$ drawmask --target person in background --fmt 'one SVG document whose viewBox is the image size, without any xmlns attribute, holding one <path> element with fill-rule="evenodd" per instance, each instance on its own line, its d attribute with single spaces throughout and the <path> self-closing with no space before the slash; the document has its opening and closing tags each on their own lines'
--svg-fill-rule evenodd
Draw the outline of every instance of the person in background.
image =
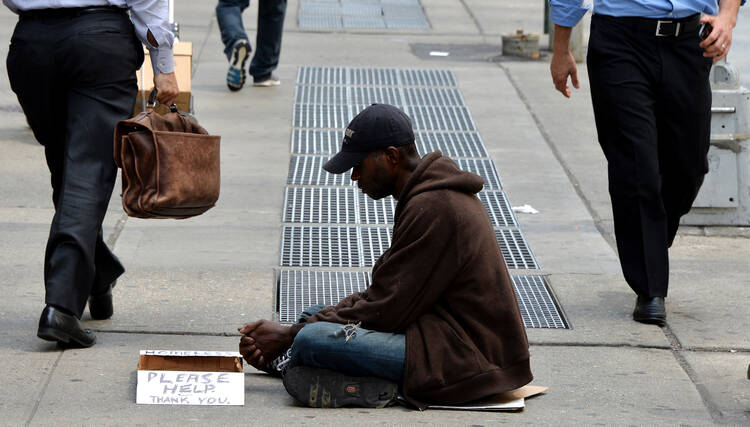
<svg viewBox="0 0 750 427">
<path fill-rule="evenodd" d="M 674 240 L 681 216 L 689 211 L 708 170 L 707 159 L 710 138 L 711 90 L 708 77 L 712 62 L 726 57 L 731 46 L 740 0 L 595 0 L 587 56 L 588 73 L 598 138 L 608 163 L 609 185 L 618 253 L 625 280 L 637 295 L 633 316 L 634 321 L 664 326 L 666 320 L 665 299 L 667 295 L 669 274 L 668 251 Z M 551 18 L 555 25 L 551 74 L 555 88 L 567 97 L 571 96 L 568 78 L 575 88 L 579 87 L 576 64 L 568 48 L 571 30 L 587 11 L 578 0 L 549 0 Z"/>
<path fill-rule="evenodd" d="M 280 86 L 280 80 L 272 73 L 278 65 L 281 48 L 281 44 L 287 1 L 283 0 L 258 0 L 258 16 L 256 40 L 256 52 L 250 64 L 249 72 L 253 77 L 253 86 L 262 87 Z M 246 63 L 251 51 L 251 47 L 242 20 L 242 13 L 249 5 L 249 0 L 219 0 L 216 9 L 216 15 L 223 43 L 225 47 L 224 52 L 230 63 L 227 73 L 226 81 L 228 88 L 232 91 L 238 91 L 244 86 L 246 75 Z"/>
<path fill-rule="evenodd" d="M 3 0 L 4 4 L 20 16 L 10 42 L 7 64 L 9 80 L 37 141 L 44 146 L 46 161 L 51 175 L 52 197 L 55 210 L 47 243 L 44 262 L 45 303 L 36 334 L 40 338 L 67 346 L 90 347 L 96 342 L 95 333 L 82 327 L 79 321 L 87 303 L 92 319 L 107 319 L 113 315 L 112 286 L 125 269 L 103 240 L 102 224 L 116 178 L 116 168 L 113 158 L 113 136 L 115 124 L 133 114 L 137 91 L 136 71 L 144 60 L 142 41 L 150 51 L 158 102 L 170 105 L 178 95 L 172 55 L 173 36 L 169 28 L 167 2 L 155 0 Z"/>
</svg>

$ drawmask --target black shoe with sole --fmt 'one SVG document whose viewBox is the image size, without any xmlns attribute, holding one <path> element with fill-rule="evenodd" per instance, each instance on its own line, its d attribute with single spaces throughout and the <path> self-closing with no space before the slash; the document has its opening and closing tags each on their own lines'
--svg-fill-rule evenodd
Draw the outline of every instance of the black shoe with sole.
<svg viewBox="0 0 750 427">
<path fill-rule="evenodd" d="M 394 402 L 398 391 L 398 385 L 382 378 L 362 376 L 362 377 L 350 376 L 331 370 L 306 366 L 295 366 L 285 370 L 283 376 L 283 383 L 288 393 L 300 402 L 310 407 L 321 408 L 336 408 L 346 406 L 352 406 L 374 408 L 382 408 Z"/>
<path fill-rule="evenodd" d="M 78 320 L 75 316 L 68 314 L 53 306 L 47 305 L 43 311 L 40 319 L 37 336 L 42 339 L 49 341 L 57 341 L 61 346 L 70 347 L 91 347 L 97 340 L 92 330 L 82 328 Z"/>
<path fill-rule="evenodd" d="M 664 299 L 663 297 L 647 297 L 638 295 L 637 298 L 635 308 L 633 312 L 633 319 L 637 322 L 662 326 L 666 324 L 666 315 Z"/>
</svg>

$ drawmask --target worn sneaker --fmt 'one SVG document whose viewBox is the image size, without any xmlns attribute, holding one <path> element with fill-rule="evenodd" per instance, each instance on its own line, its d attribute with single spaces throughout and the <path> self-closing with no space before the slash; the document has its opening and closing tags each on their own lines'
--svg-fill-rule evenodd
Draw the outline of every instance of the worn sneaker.
<svg viewBox="0 0 750 427">
<path fill-rule="evenodd" d="M 266 365 L 262 370 L 271 375 L 277 377 L 281 377 L 284 369 L 289 362 L 291 358 L 291 348 L 286 350 L 286 351 Z"/>
<path fill-rule="evenodd" d="M 237 91 L 241 89 L 245 82 L 245 66 L 250 50 L 250 44 L 245 40 L 238 40 L 234 45 L 232 49 L 232 53 L 226 79 L 228 88 L 232 91 Z"/>
<path fill-rule="evenodd" d="M 281 83 L 279 79 L 273 74 L 269 74 L 269 75 L 257 77 L 258 76 L 254 76 L 253 86 L 260 87 L 264 87 L 279 86 Z"/>
<path fill-rule="evenodd" d="M 382 408 L 394 402 L 398 391 L 397 384 L 381 378 L 364 376 L 360 377 L 350 376 L 330 370 L 301 365 L 285 369 L 282 379 L 288 393 L 300 402 L 310 407 L 323 408 L 336 408 L 346 406 L 351 406 L 375 408 Z"/>
</svg>

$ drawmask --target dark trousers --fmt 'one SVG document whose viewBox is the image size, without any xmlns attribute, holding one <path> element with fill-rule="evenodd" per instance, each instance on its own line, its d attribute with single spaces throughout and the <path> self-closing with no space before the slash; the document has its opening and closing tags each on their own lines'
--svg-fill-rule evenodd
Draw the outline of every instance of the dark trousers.
<svg viewBox="0 0 750 427">
<path fill-rule="evenodd" d="M 711 93 L 708 77 L 712 60 L 703 57 L 696 31 L 689 31 L 677 37 L 659 37 L 630 25 L 626 20 L 595 14 L 592 20 L 587 62 L 598 137 L 608 163 L 609 186 L 619 258 L 626 281 L 637 294 L 645 296 L 666 296 L 669 276 L 668 251 L 677 231 L 680 217 L 689 211 L 708 170 L 706 157 L 709 146 Z"/>
<path fill-rule="evenodd" d="M 113 132 L 115 123 L 130 116 L 133 111 L 137 89 L 135 72 L 143 62 L 142 46 L 136 39 L 132 23 L 124 12 L 98 11 L 81 15 L 53 14 L 20 18 L 12 37 L 7 60 L 7 68 L 11 87 L 16 94 L 36 139 L 44 146 L 47 164 L 50 171 L 55 211 L 46 248 L 44 270 L 46 303 L 66 309 L 81 317 L 89 294 L 100 292 L 124 272 L 123 266 L 103 241 L 102 224 L 116 177 L 116 167 L 113 161 Z"/>
<path fill-rule="evenodd" d="M 269 75 L 278 66 L 287 0 L 258 0 L 258 16 L 256 40 L 256 52 L 251 61 L 249 72 L 252 76 L 261 77 Z M 222 40 L 225 47 L 224 52 L 229 59 L 234 43 L 239 40 L 249 40 L 244 28 L 242 17 L 242 13 L 249 5 L 249 0 L 219 0 L 215 10 Z"/>
</svg>

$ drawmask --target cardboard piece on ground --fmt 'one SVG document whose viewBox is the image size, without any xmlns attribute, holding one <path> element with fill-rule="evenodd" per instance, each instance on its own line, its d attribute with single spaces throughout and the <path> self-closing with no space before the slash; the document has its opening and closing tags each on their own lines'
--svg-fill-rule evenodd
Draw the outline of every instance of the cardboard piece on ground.
<svg viewBox="0 0 750 427">
<path fill-rule="evenodd" d="M 141 404 L 208 405 L 244 405 L 244 375 L 241 355 L 237 352 L 191 351 L 157 350 L 141 350 L 138 365 L 136 403 Z"/>
<path fill-rule="evenodd" d="M 173 46 L 174 70 L 180 92 L 175 102 L 177 106 L 181 111 L 192 112 L 191 82 L 192 68 L 192 52 L 193 48 L 191 42 L 175 42 Z M 145 57 L 144 62 L 141 68 L 137 73 L 138 85 L 138 95 L 134 114 L 139 113 L 142 109 L 143 100 L 148 98 L 151 88 L 153 88 L 153 71 L 150 59 L 149 51 L 144 46 Z"/>
<path fill-rule="evenodd" d="M 527 385 L 520 388 L 492 396 L 486 399 L 461 405 L 429 405 L 428 409 L 445 409 L 458 410 L 481 411 L 518 411 L 524 409 L 525 405 L 525 399 L 533 397 L 547 391 L 549 387 L 543 386 L 539 386 Z"/>
</svg>

